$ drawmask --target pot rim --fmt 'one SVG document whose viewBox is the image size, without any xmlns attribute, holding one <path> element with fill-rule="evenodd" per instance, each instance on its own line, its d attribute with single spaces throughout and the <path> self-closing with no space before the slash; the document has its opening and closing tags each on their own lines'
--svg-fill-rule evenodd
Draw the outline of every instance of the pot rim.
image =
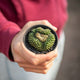
<svg viewBox="0 0 80 80">
<path fill-rule="evenodd" d="M 44 53 L 45 54 L 49 52 L 54 50 L 56 47 L 58 43 L 58 38 L 56 32 L 49 27 L 45 25 L 39 24 L 40 25 L 35 25 L 28 29 L 25 33 L 23 38 L 23 42 L 26 48 L 31 51 L 37 54 L 41 54 Z M 55 40 L 54 44 L 51 48 L 50 50 L 44 51 L 39 51 L 37 50 L 29 44 L 28 39 L 28 37 L 27 37 L 31 30 L 35 28 L 37 28 L 38 27 L 42 27 L 44 29 L 50 29 L 51 31 L 55 36 Z"/>
</svg>

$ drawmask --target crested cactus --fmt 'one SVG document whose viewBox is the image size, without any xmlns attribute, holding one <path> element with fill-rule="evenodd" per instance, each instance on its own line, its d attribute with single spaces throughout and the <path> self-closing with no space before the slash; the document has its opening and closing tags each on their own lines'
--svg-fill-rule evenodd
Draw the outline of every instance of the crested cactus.
<svg viewBox="0 0 80 80">
<path fill-rule="evenodd" d="M 28 36 L 28 40 L 29 44 L 35 48 L 36 50 L 41 51 L 47 51 L 48 50 L 54 45 L 55 41 L 55 35 L 51 33 L 50 29 L 44 29 L 41 27 L 37 27 L 39 28 L 35 28 L 31 30 Z"/>
</svg>

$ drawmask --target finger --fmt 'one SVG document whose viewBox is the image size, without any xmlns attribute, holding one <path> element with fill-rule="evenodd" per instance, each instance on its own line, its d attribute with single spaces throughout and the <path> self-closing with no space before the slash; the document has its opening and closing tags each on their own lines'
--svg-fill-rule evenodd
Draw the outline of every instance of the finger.
<svg viewBox="0 0 80 80">
<path fill-rule="evenodd" d="M 35 61 L 36 57 L 36 54 L 32 52 L 26 48 L 23 42 L 21 42 L 22 49 L 23 49 L 21 53 L 24 53 L 22 55 L 25 60 L 32 64 L 36 65 L 36 59 Z M 23 52 L 23 50 L 24 50 L 24 51 Z"/>
<path fill-rule="evenodd" d="M 31 68 L 42 69 L 47 69 L 49 66 L 49 64 L 41 65 L 35 65 L 23 63 L 19 63 L 17 64 L 21 67 L 27 68 Z M 51 62 L 50 61 L 50 63 L 51 63 Z"/>
<path fill-rule="evenodd" d="M 34 68 L 39 69 L 45 69 L 45 66 L 41 65 L 43 66 L 39 65 L 35 66 L 37 65 L 35 65 L 22 63 L 19 63 L 17 64 L 21 67 L 28 68 L 32 68 L 36 69 Z"/>
<path fill-rule="evenodd" d="M 17 62 L 22 62 L 20 63 L 25 62 L 25 60 L 20 54 L 16 53 L 15 55 L 14 53 L 14 61 Z"/>
<path fill-rule="evenodd" d="M 45 74 L 46 72 L 47 71 L 40 70 L 29 68 L 24 68 L 25 71 L 30 72 L 40 73 Z"/>
<path fill-rule="evenodd" d="M 42 20 L 44 25 L 45 25 L 49 27 L 55 31 L 57 31 L 57 28 L 51 24 L 48 20 Z"/>
<path fill-rule="evenodd" d="M 42 63 L 49 61 L 57 56 L 57 52 L 53 51 L 50 52 L 46 54 L 38 54 L 36 55 L 38 60 L 37 59 L 37 63 L 41 64 Z"/>
<path fill-rule="evenodd" d="M 51 24 L 48 20 L 41 20 L 37 21 L 34 21 L 33 24 L 37 25 L 42 24 L 47 26 L 51 28 L 55 31 L 57 31 L 57 28 Z"/>
<path fill-rule="evenodd" d="M 54 61 L 54 60 L 57 56 L 57 52 L 54 57 L 48 61 L 47 61 L 41 64 L 44 65 L 49 64 L 49 63 Z"/>
<path fill-rule="evenodd" d="M 52 62 L 51 65 L 50 63 L 47 69 L 42 69 L 32 68 L 26 67 L 28 68 L 23 67 L 25 71 L 33 72 L 46 74 L 53 64 Z"/>
<path fill-rule="evenodd" d="M 35 65 L 38 65 L 45 62 L 52 60 L 51 59 L 56 57 L 57 55 L 57 50 L 55 48 L 55 50 L 50 52 L 46 54 L 36 54 L 36 58 L 34 59 L 33 57 L 33 61 L 37 64 Z"/>
<path fill-rule="evenodd" d="M 42 65 L 47 65 L 52 62 L 53 62 L 56 57 L 53 58 L 49 61 L 47 61 L 43 63 L 39 64 Z"/>
<path fill-rule="evenodd" d="M 48 26 L 54 30 L 55 31 L 57 31 L 57 28 L 51 24 L 48 20 L 39 20 L 35 21 L 29 21 L 24 27 L 26 27 L 28 29 L 33 26 L 36 25 L 43 25 L 41 24 Z M 24 29 L 25 29 L 26 28 L 24 28 Z"/>
<path fill-rule="evenodd" d="M 56 57 L 57 57 L 58 51 L 57 53 L 57 48 L 56 46 L 55 50 L 51 51 L 50 52 L 46 54 L 48 56 L 47 61 L 48 61 Z"/>
<path fill-rule="evenodd" d="M 23 43 L 23 41 L 21 44 L 22 48 L 23 50 L 24 48 L 24 52 L 22 49 L 23 52 L 22 51 L 23 54 L 22 55 L 25 59 L 27 61 L 34 65 L 37 65 L 50 60 L 54 57 L 55 57 L 57 52 L 57 48 L 53 51 L 50 52 L 46 54 L 36 54 L 27 49 L 26 48 Z"/>
</svg>

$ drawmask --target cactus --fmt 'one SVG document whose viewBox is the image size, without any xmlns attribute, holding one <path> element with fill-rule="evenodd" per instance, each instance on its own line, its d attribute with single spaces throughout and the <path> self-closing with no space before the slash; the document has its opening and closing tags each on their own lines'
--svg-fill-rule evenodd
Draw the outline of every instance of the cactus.
<svg viewBox="0 0 80 80">
<path fill-rule="evenodd" d="M 28 40 L 29 44 L 35 48 L 36 50 L 41 51 L 46 51 L 50 49 L 54 44 L 55 40 L 55 35 L 51 33 L 52 32 L 48 29 L 44 29 L 41 27 L 37 27 L 39 28 L 35 28 L 31 30 L 28 36 Z"/>
</svg>

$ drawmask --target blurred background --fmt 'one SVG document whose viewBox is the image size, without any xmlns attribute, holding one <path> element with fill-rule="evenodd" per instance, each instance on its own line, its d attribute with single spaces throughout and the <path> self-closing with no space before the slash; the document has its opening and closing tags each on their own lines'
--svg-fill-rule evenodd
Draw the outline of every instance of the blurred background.
<svg viewBox="0 0 80 80">
<path fill-rule="evenodd" d="M 69 18 L 65 28 L 64 27 L 66 37 L 65 46 L 65 48 L 63 58 L 59 72 L 57 77 L 56 80 L 80 80 L 80 0 L 68 0 L 68 10 Z"/>
</svg>

